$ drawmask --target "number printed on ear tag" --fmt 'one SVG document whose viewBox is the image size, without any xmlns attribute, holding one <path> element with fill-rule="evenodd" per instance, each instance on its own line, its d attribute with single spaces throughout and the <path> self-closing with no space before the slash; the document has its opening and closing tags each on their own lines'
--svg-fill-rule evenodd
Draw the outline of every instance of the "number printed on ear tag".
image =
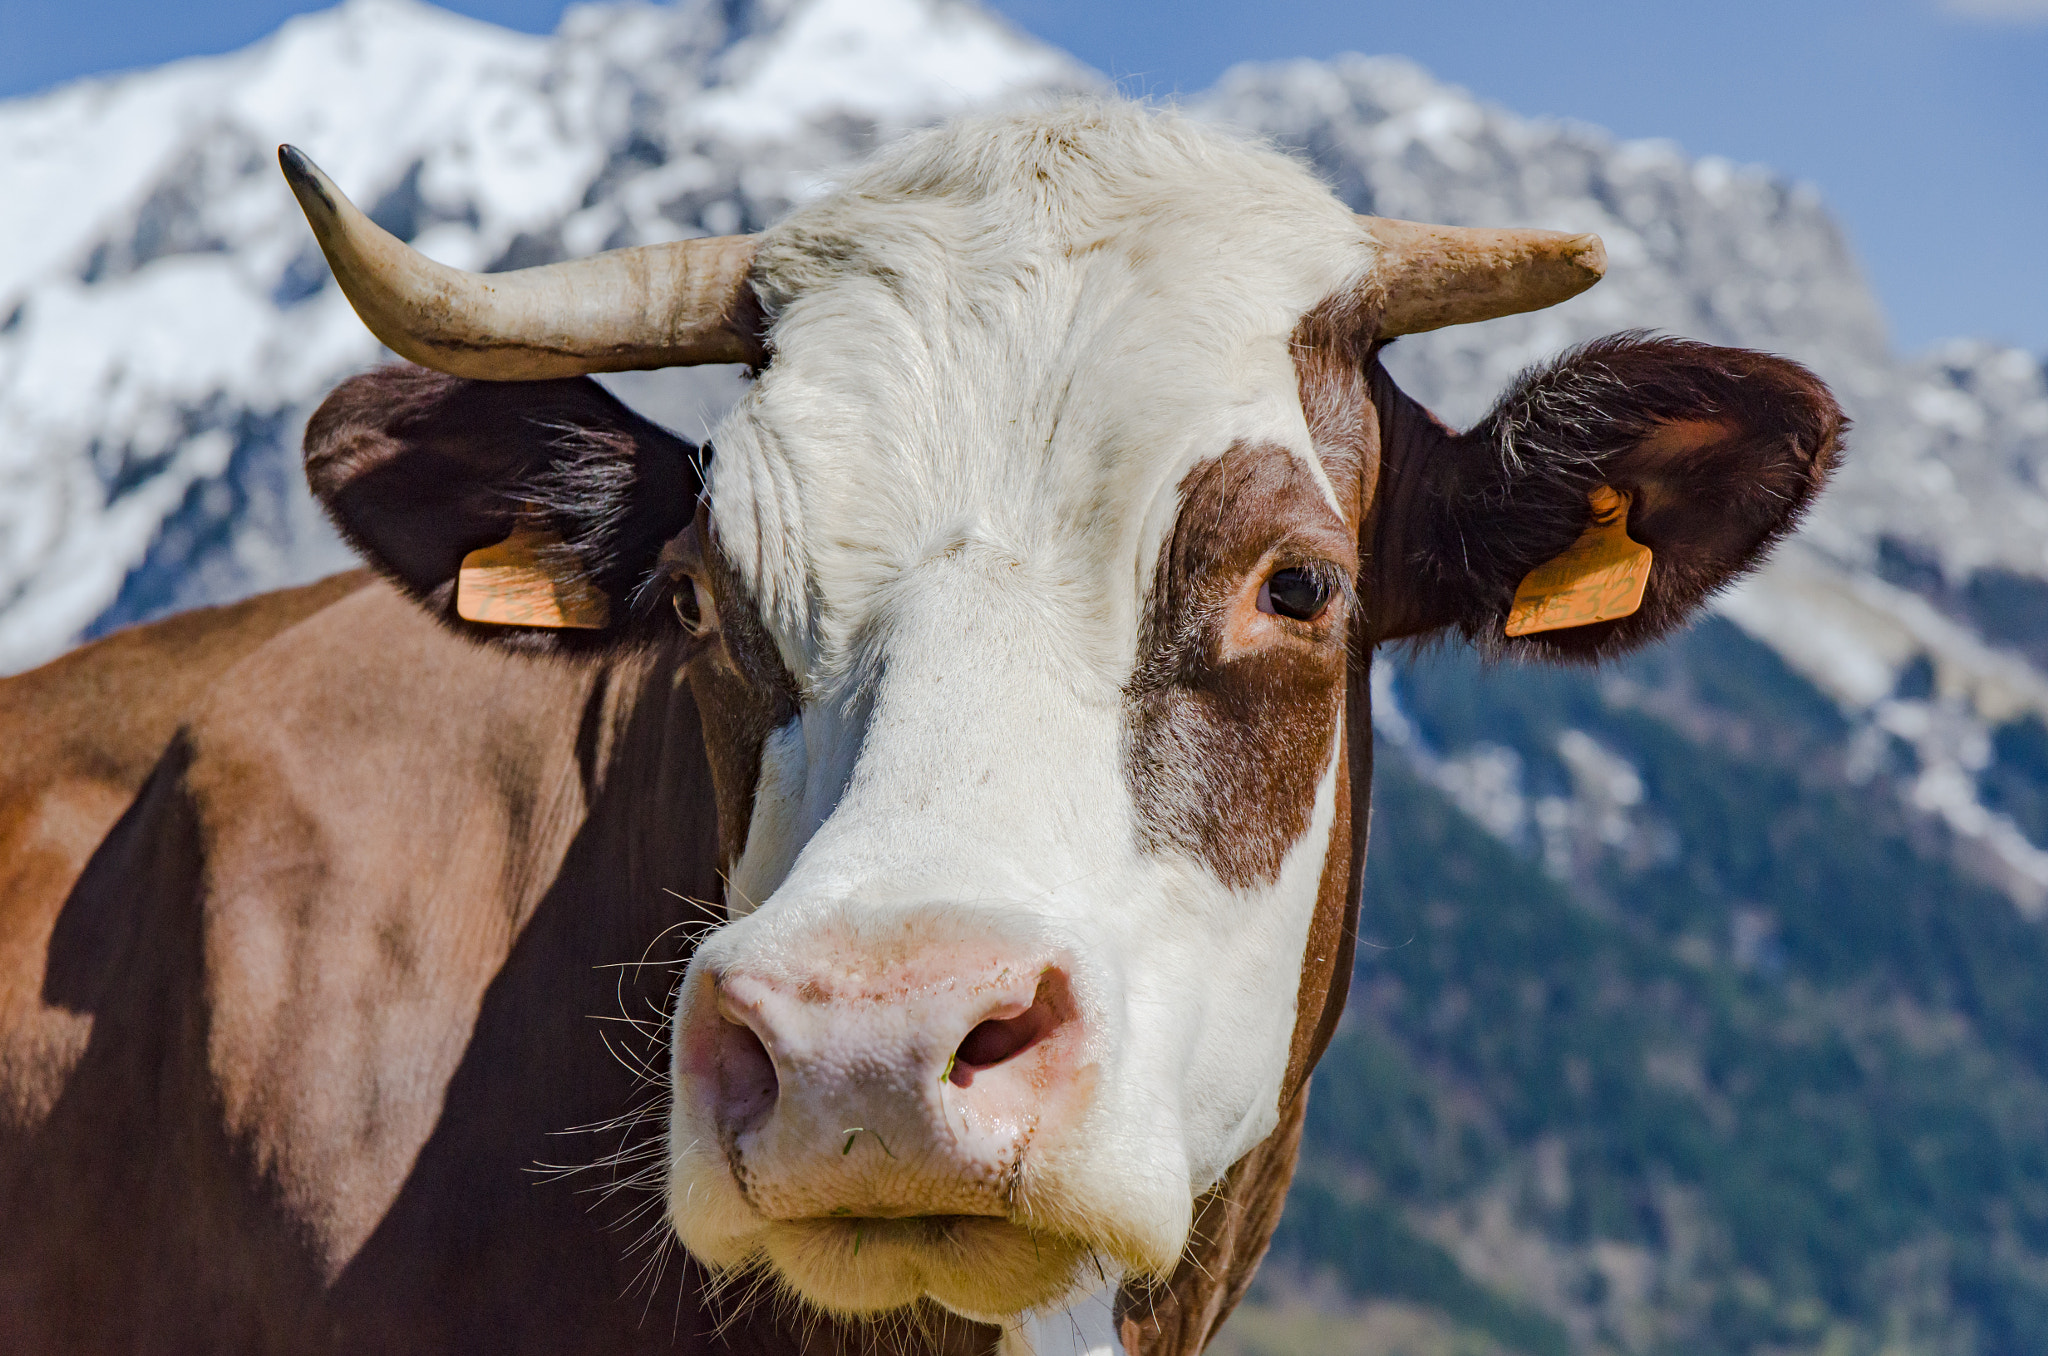
<svg viewBox="0 0 2048 1356">
<path fill-rule="evenodd" d="M 561 580 L 547 567 L 545 550 L 560 545 L 559 538 L 538 529 L 521 527 L 501 542 L 467 553 L 457 578 L 456 607 L 458 616 L 476 623 L 556 629 L 602 629 L 609 621 L 608 600 L 582 579 Z"/>
<path fill-rule="evenodd" d="M 1627 536 L 1628 494 L 1602 484 L 1588 494 L 1594 517 L 1569 550 L 1531 571 L 1518 587 L 1504 633 L 1512 637 L 1614 620 L 1634 614 L 1641 606 L 1652 562 L 1652 550 Z"/>
</svg>

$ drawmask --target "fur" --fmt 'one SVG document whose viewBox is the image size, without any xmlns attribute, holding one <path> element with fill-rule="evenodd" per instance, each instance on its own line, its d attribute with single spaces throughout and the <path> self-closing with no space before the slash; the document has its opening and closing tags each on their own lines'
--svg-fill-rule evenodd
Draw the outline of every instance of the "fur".
<svg viewBox="0 0 2048 1356">
<path fill-rule="evenodd" d="M 1370 270 L 1373 250 L 1348 212 L 1294 160 L 1168 114 L 1086 103 L 1043 114 L 964 121 L 907 141 L 763 237 L 756 258 L 775 359 L 715 437 L 709 501 L 721 544 L 802 697 L 795 730 L 768 742 L 760 785 L 772 789 L 732 877 L 754 907 L 700 950 L 692 975 L 793 956 L 851 914 L 876 929 L 947 906 L 1028 928 L 1038 945 L 1073 957 L 1098 1091 L 1081 1124 L 1035 1140 L 1018 1201 L 1022 1219 L 1097 1247 L 1135 1275 L 1174 1271 L 1196 1200 L 1277 1125 L 1306 946 L 1336 822 L 1335 697 L 1323 698 L 1277 834 L 1237 851 L 1200 797 L 1135 797 L 1125 763 L 1140 627 L 1189 473 L 1238 445 L 1271 449 L 1340 532 L 1355 508 L 1317 456 L 1300 406 L 1291 342 L 1301 315 Z M 670 1196 L 683 1241 L 713 1261 L 740 1263 L 769 1237 L 687 1095 L 678 1099 Z M 941 1300 L 983 1314 L 1000 1295 L 959 1289 Z M 880 1283 L 860 1304 L 902 1302 Z M 1215 954 L 1241 957 L 1229 975 L 1214 974 Z"/>
<path fill-rule="evenodd" d="M 1759 353 L 1631 332 L 1595 340 L 1523 373 L 1483 420 L 1465 435 L 1452 436 L 1378 373 L 1374 395 L 1398 428 L 1396 475 L 1421 501 L 1390 516 L 1388 596 L 1407 596 L 1426 630 L 1447 626 L 1492 655 L 1519 653 L 1589 661 L 1659 638 L 1678 625 L 1713 592 L 1755 566 L 1770 546 L 1794 528 L 1833 467 L 1849 423 L 1822 382 L 1797 363 Z M 1511 639 L 1502 630 L 1517 587 L 1530 570 L 1564 552 L 1590 522 L 1588 493 L 1602 483 L 1630 492 L 1629 535 L 1653 549 L 1655 565 L 1641 610 L 1625 620 Z"/>
<path fill-rule="evenodd" d="M 688 523 L 702 486 L 699 449 L 632 412 L 589 378 L 500 384 L 452 377 L 409 364 L 394 364 L 345 381 L 324 401 L 307 425 L 305 463 L 309 484 L 346 540 L 388 577 L 459 633 L 532 650 L 588 653 L 613 645 L 652 609 L 647 585 L 661 546 Z M 545 564 L 559 576 L 585 580 L 608 598 L 613 624 L 597 632 L 475 626 L 455 614 L 453 580 L 466 552 L 503 540 L 520 523 L 541 525 L 560 541 Z"/>
<path fill-rule="evenodd" d="M 1125 1335 L 1133 1350 L 1192 1351 L 1241 1295 L 1284 1193 L 1306 1080 L 1343 1006 L 1362 868 L 1371 760 L 1365 674 L 1372 643 L 1456 631 L 1493 652 L 1592 659 L 1661 634 L 1789 529 L 1831 468 L 1845 421 L 1822 385 L 1784 359 L 1672 340 L 1616 335 L 1524 375 L 1480 426 L 1456 435 L 1396 388 L 1376 361 L 1376 248 L 1343 205 L 1294 160 L 1167 113 L 1084 102 L 1037 114 L 961 121 L 907 140 L 760 238 L 754 278 L 773 359 L 723 425 L 702 487 L 693 451 L 583 382 L 477 384 L 392 369 L 341 388 L 308 431 L 309 475 L 350 540 L 445 623 L 481 639 L 598 654 L 655 637 L 652 603 L 684 575 L 716 602 L 710 638 L 667 650 L 702 704 L 730 921 L 702 940 L 678 993 L 666 1199 L 677 1237 L 724 1276 L 760 1275 L 837 1314 L 888 1312 L 927 1301 L 989 1319 L 1061 1292 L 1098 1255 L 1126 1272 Z M 928 934 L 937 923 L 1066 965 L 1090 1093 L 1067 1120 L 1038 1127 L 1001 1187 L 1009 1223 L 1054 1245 L 1007 1248 L 1000 1268 L 944 1263 L 893 1233 L 869 1255 L 843 1219 L 766 1216 L 789 1182 L 752 1182 L 744 1135 L 721 1124 L 681 1036 L 714 1021 L 718 976 L 893 966 L 888 939 Z M 499 636 L 451 620 L 450 581 L 463 552 L 504 536 L 523 513 L 542 517 L 622 618 L 601 634 Z M 1607 482 L 1633 495 L 1629 531 L 1657 553 L 1645 608 L 1629 620 L 1507 642 L 1499 632 L 1516 584 L 1584 529 L 1589 489 Z M 1324 622 L 1290 628 L 1251 604 L 1280 563 L 1350 577 Z M 939 1210 L 952 1185 L 906 1186 L 892 1213 Z M 860 1163 L 833 1163 L 857 1192 L 875 1189 Z"/>
</svg>

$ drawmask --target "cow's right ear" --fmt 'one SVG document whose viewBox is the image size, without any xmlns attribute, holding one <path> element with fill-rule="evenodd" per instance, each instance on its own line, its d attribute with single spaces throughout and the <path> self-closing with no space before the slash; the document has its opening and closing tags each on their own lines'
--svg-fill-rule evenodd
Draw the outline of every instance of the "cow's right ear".
<svg viewBox="0 0 2048 1356">
<path fill-rule="evenodd" d="M 394 364 L 351 379 L 334 390 L 308 423 L 304 461 L 310 486 L 344 536 L 368 561 L 448 625 L 481 640 L 538 650 L 573 651 L 604 647 L 635 632 L 663 546 L 689 526 L 702 486 L 698 448 L 638 416 L 589 378 L 496 382 L 452 377 L 410 364 Z"/>
</svg>

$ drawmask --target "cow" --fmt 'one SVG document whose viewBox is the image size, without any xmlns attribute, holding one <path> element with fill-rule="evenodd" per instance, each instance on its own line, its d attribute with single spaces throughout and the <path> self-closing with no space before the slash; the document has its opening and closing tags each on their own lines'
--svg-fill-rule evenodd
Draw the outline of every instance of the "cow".
<svg viewBox="0 0 2048 1356">
<path fill-rule="evenodd" d="M 1275 1224 L 1295 1160 L 1311 1071 L 1342 1012 L 1358 924 L 1372 757 L 1367 671 L 1376 645 L 1459 635 L 1496 657 L 1590 663 L 1666 634 L 1792 527 L 1836 462 L 1845 419 L 1820 381 L 1785 358 L 1632 332 L 1591 343 L 1525 373 L 1474 428 L 1456 433 L 1399 390 L 1379 360 L 1395 337 L 1555 304 L 1598 280 L 1605 259 L 1593 235 L 1429 226 L 1354 215 L 1294 159 L 1169 112 L 1089 101 L 949 124 L 908 138 L 762 234 L 640 248 L 496 276 L 458 273 L 380 232 L 299 152 L 280 157 L 344 293 L 401 362 L 344 381 L 307 424 L 308 482 L 366 570 L 111 636 L 0 688 L 0 1346 L 8 1351 L 1021 1351 L 1020 1315 L 1114 1284 L 1118 1337 L 1131 1355 L 1199 1352 L 1243 1294 Z M 752 386 L 701 448 L 637 416 L 590 374 L 706 362 L 750 363 Z"/>
</svg>

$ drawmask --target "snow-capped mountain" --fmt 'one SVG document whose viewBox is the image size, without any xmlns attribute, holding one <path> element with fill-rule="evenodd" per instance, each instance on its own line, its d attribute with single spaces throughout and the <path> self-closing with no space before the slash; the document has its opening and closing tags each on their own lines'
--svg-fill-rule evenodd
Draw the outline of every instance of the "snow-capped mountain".
<svg viewBox="0 0 2048 1356">
<path fill-rule="evenodd" d="M 294 446 L 305 416 L 329 387 L 379 354 L 329 279 L 272 159 L 279 141 L 303 145 L 384 224 L 441 260 L 476 269 L 513 267 L 628 244 L 760 227 L 821 186 L 881 138 L 950 113 L 1101 86 L 1097 76 L 963 0 L 732 0 L 583 6 L 549 39 L 513 33 L 405 0 L 354 0 L 293 21 L 250 49 L 0 103 L 0 473 L 0 671 L 22 668 L 110 626 L 329 572 L 347 559 L 299 484 Z M 1454 421 L 1470 420 L 1518 369 L 1576 340 L 1637 326 L 1791 353 L 1820 370 L 1858 419 L 1852 459 L 1800 538 L 1722 608 L 1836 700 L 1918 750 L 1914 803 L 1978 844 L 1977 859 L 2029 909 L 2048 899 L 2048 856 L 1969 791 L 1993 727 L 2048 710 L 2048 671 L 1968 605 L 1974 583 L 2048 579 L 2048 380 L 2033 356 L 1966 342 L 1902 363 L 1842 236 L 1815 193 L 1756 169 L 1494 109 L 1395 57 L 1241 67 L 1191 104 L 1198 114 L 1266 135 L 1305 154 L 1357 209 L 1418 219 L 1599 230 L 1612 260 L 1606 282 L 1565 307 L 1405 340 L 1389 361 L 1409 387 Z M 607 379 L 656 416 L 696 430 L 739 389 L 732 371 L 712 369 Z M 1899 675 L 1931 663 L 1931 693 L 1899 699 Z"/>
<path fill-rule="evenodd" d="M 2048 647 L 2029 656 L 2014 647 L 2048 631 L 2048 575 L 2048 375 L 2034 355 L 1961 340 L 1911 362 L 1891 354 L 1880 313 L 1837 227 L 1813 191 L 1712 157 L 1694 160 L 1666 142 L 1617 143 L 1591 127 L 1527 120 L 1484 105 L 1400 59 L 1350 57 L 1234 70 L 1199 105 L 1206 114 L 1268 135 L 1305 153 L 1357 209 L 1390 216 L 1469 223 L 1512 223 L 1601 232 L 1611 257 L 1608 278 L 1578 299 L 1548 311 L 1404 339 L 1387 361 L 1406 386 L 1454 422 L 1470 422 L 1516 370 L 1569 344 L 1618 329 L 1641 327 L 1794 355 L 1828 380 L 1856 420 L 1848 461 L 1804 528 L 1761 573 L 1720 600 L 1721 610 L 1862 721 L 1912 746 L 1919 769 L 1905 794 L 1971 845 L 1969 860 L 2031 913 L 2048 904 L 2048 852 L 1983 803 L 1974 786 L 1990 759 L 1992 729 L 2048 713 Z M 1920 664 L 1929 667 L 1928 691 L 1900 694 L 1900 678 Z M 2004 608 L 1971 607 L 1971 598 L 1989 592 Z"/>
<path fill-rule="evenodd" d="M 334 288 L 274 165 L 279 142 L 300 144 L 391 228 L 443 261 L 469 268 L 507 267 L 616 246 L 757 228 L 881 137 L 957 110 L 1093 83 L 1086 70 L 971 6 L 940 0 L 812 0 L 796 3 L 591 6 L 573 11 L 552 39 L 515 34 L 406 0 L 356 0 L 294 21 L 249 49 L 0 104 L 0 672 L 39 662 L 90 629 L 329 571 L 344 559 L 298 485 L 292 448 L 312 403 L 379 352 Z M 687 396 L 664 412 L 688 418 Z"/>
<path fill-rule="evenodd" d="M 277 142 L 300 143 L 386 225 L 442 260 L 473 268 L 503 268 L 625 244 L 763 225 L 890 132 L 961 110 L 1100 84 L 1080 65 L 968 4 L 937 0 L 770 0 L 578 7 L 551 39 L 515 34 L 406 0 L 349 0 L 245 50 L 0 104 L 0 517 L 0 670 L 36 662 L 92 628 L 328 567 L 333 544 L 292 491 L 289 447 L 308 402 L 377 351 L 334 290 L 272 162 Z M 1787 351 L 1821 370 L 1859 417 L 1855 456 L 1805 536 L 1810 549 L 1853 571 L 1872 571 L 1887 539 L 1956 581 L 1984 568 L 2048 575 L 2048 387 L 2031 356 L 1965 344 L 1907 365 L 1891 357 L 1879 313 L 1836 227 L 1812 191 L 1660 142 L 1617 143 L 1590 128 L 1525 119 L 1487 106 L 1398 59 L 1349 58 L 1233 70 L 1195 109 L 1301 149 L 1358 209 L 1425 219 L 1598 229 L 1613 261 L 1605 284 L 1563 308 L 1407 341 L 1394 358 L 1405 381 L 1453 420 L 1471 418 L 1517 368 L 1579 338 L 1633 326 Z M 1895 643 L 1816 676 L 1846 701 L 1869 704 L 1878 668 L 1910 662 Z M 687 419 L 690 399 L 718 403 L 720 383 L 627 377 L 624 385 Z"/>
<path fill-rule="evenodd" d="M 1388 758 L 1382 822 L 1425 839 L 1441 802 L 1458 807 L 1493 858 L 1452 835 L 1430 843 L 1477 874 L 1432 876 L 1376 827 L 1375 871 L 1401 877 L 1428 929 L 1479 879 L 1529 898 L 1566 888 L 1546 928 L 1601 927 L 1670 993 L 1704 973 L 1720 985 L 1688 1012 L 1748 1016 L 1712 1005 L 1773 975 L 1817 1007 L 1768 1028 L 1864 1040 L 1896 1018 L 1908 1044 L 1956 1040 L 1955 1076 L 2017 1087 L 2038 1076 L 1993 1029 L 2048 1030 L 2048 1001 L 1970 1008 L 1996 966 L 2022 994 L 2038 928 L 1885 953 L 1886 977 L 1801 968 L 1799 890 L 1771 892 L 1830 851 L 1836 864 L 1892 852 L 1875 884 L 1840 867 L 1844 909 L 1884 918 L 1893 894 L 2036 921 L 2048 903 L 2048 374 L 2037 356 L 1965 340 L 1900 359 L 1842 235 L 1816 194 L 1761 170 L 1496 109 L 1396 58 L 1351 58 L 1238 68 L 1188 106 L 1302 153 L 1356 209 L 1422 220 L 1600 231 L 1612 261 L 1604 284 L 1553 310 L 1402 340 L 1387 360 L 1406 387 L 1456 423 L 1473 419 L 1519 368 L 1586 337 L 1638 326 L 1791 354 L 1828 378 L 1856 418 L 1849 460 L 1801 534 L 1719 605 L 1723 620 L 1618 673 L 1500 679 L 1399 659 L 1376 670 L 1376 724 Z M 879 140 L 950 113 L 1103 88 L 1100 77 L 963 0 L 695 0 L 585 5 L 547 39 L 515 34 L 406 0 L 348 0 L 242 51 L 0 103 L 0 674 L 24 668 L 115 625 L 321 575 L 351 561 L 304 492 L 296 448 L 306 415 L 331 386 L 381 356 L 331 281 L 274 161 L 278 142 L 299 144 L 384 225 L 436 258 L 471 269 L 511 268 L 628 244 L 756 229 L 811 195 Z M 1527 1299 L 1563 1329 L 1458 1280 L 1412 1293 L 1522 1350 L 1640 1350 L 1777 1284 L 1765 1348 L 1809 1350 L 1808 1309 L 1876 1340 L 1892 1300 L 1823 1297 L 1739 1242 L 1742 1187 L 1645 1149 L 1608 1175 L 1669 1216 L 1669 1242 L 1622 1242 L 1622 1225 L 1556 1223 L 1573 1176 L 1562 1146 L 1594 1144 L 1606 1123 L 1503 1109 L 1507 1077 L 1443 1044 L 1485 989 L 1459 952 L 1413 950 L 1395 935 L 1360 967 L 1357 1027 L 1380 1053 L 1332 1052 L 1365 1086 L 1410 1059 L 1444 1095 L 1441 1124 L 1501 1146 L 1498 1172 L 1336 1205 L 1412 1254 L 1440 1243 L 1448 1271 Z M 1900 1196 L 1896 1215 L 1955 1253 L 2013 1259 L 1918 1304 L 1940 1350 L 2041 1350 L 2048 1339 L 1971 1345 L 2031 1303 L 2048 1315 L 2048 1246 L 2021 1244 L 2004 1214 L 1979 1228 Z M 728 368 L 607 377 L 627 400 L 687 432 L 699 431 L 740 389 Z M 1678 1088 L 1722 1134 L 1746 1092 L 1702 1064 L 1679 1023 L 1625 1087 Z M 1736 832 L 1751 781 L 1777 777 L 1810 803 L 1849 805 L 1824 831 L 1771 822 Z M 1535 1021 L 1519 1004 L 1574 959 L 1554 956 L 1504 988 L 1508 1027 Z M 1758 1017 L 1723 1066 L 1780 1055 Z M 1348 1193 L 1393 1150 L 1378 1138 L 1338 1175 Z M 1311 1124 L 1312 1153 L 1340 1159 L 1345 1127 Z M 1976 1116 L 1987 1095 L 1971 1082 L 1939 1108 Z M 1383 971 L 1420 1005 L 1407 1027 Z M 1586 978 L 1583 991 L 1607 1003 L 1612 968 Z M 1811 1186 L 1796 1163 L 1770 1192 Z M 2003 1211 L 2020 1195 L 1980 1172 Z M 1731 1336 L 1686 1350 L 1750 1350 Z"/>
</svg>

